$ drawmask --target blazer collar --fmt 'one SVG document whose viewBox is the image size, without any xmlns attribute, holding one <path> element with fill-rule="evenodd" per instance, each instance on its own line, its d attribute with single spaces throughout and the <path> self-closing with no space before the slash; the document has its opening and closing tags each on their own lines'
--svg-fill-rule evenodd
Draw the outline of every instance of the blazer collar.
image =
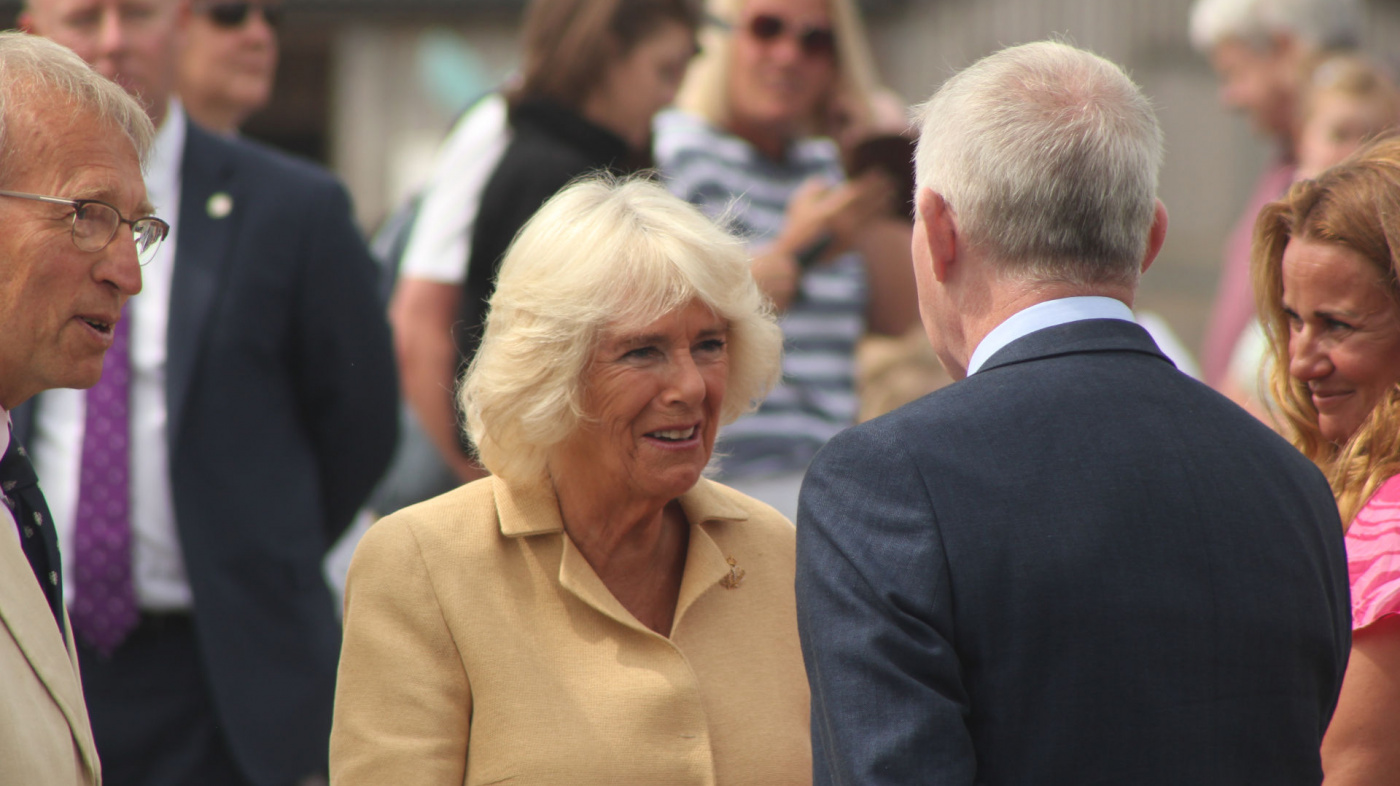
<svg viewBox="0 0 1400 786">
<path fill-rule="evenodd" d="M 570 538 L 565 537 L 556 497 L 547 482 L 528 486 L 512 485 L 493 477 L 492 482 L 502 534 L 511 538 L 556 533 L 560 542 L 558 578 L 560 587 L 600 613 L 643 635 L 659 636 L 634 617 L 611 593 Z M 691 527 L 683 576 L 672 625 L 672 635 L 679 629 L 687 612 L 698 600 L 716 587 L 738 567 L 732 563 L 712 526 L 716 522 L 743 521 L 749 518 L 748 512 L 725 496 L 716 483 L 703 478 L 679 499 Z"/>
<path fill-rule="evenodd" d="M 994 354 L 979 370 L 979 374 L 1001 367 L 1041 359 L 1072 354 L 1096 352 L 1137 352 L 1158 358 L 1168 363 L 1172 363 L 1160 350 L 1147 331 L 1137 324 L 1115 319 L 1089 319 L 1062 324 L 1031 333 L 1012 342 Z"/>
<path fill-rule="evenodd" d="M 524 484 L 510 484 L 493 475 L 491 481 L 502 534 L 507 537 L 518 537 L 560 532 L 564 530 L 557 499 L 548 483 Z M 749 518 L 748 512 L 724 496 L 717 484 L 703 477 L 695 486 L 680 497 L 679 501 L 688 521 L 694 526 L 712 521 L 743 521 Z"/>
</svg>

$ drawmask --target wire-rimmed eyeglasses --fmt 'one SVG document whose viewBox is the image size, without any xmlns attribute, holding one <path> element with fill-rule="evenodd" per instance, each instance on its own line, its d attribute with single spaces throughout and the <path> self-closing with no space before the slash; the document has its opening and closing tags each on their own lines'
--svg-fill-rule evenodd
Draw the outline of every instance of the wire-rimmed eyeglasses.
<svg viewBox="0 0 1400 786">
<path fill-rule="evenodd" d="M 0 196 L 25 199 L 68 206 L 73 209 L 71 235 L 74 244 L 81 250 L 91 252 L 101 251 L 114 239 L 121 225 L 126 224 L 131 227 L 139 264 L 143 266 L 153 259 L 162 241 L 167 237 L 170 228 L 168 222 L 153 216 L 134 219 L 125 219 L 114 206 L 98 200 L 84 199 L 70 199 L 4 190 L 0 190 Z"/>
</svg>

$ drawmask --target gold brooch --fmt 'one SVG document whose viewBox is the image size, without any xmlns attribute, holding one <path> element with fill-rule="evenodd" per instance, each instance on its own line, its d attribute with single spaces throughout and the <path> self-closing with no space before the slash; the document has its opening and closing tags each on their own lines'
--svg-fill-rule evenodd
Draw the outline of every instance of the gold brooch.
<svg viewBox="0 0 1400 786">
<path fill-rule="evenodd" d="M 725 559 L 730 567 L 729 573 L 720 580 L 719 584 L 727 589 L 737 589 L 745 576 L 745 571 L 737 568 L 736 560 L 731 556 Z"/>
</svg>

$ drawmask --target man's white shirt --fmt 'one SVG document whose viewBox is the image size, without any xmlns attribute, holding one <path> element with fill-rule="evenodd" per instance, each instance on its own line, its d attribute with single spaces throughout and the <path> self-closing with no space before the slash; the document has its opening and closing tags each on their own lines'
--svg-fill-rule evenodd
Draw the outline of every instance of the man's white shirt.
<svg viewBox="0 0 1400 786">
<path fill-rule="evenodd" d="M 145 185 L 157 216 L 170 223 L 171 231 L 155 258 L 142 269 L 142 291 L 128 301 L 125 318 L 131 320 L 130 457 L 131 498 L 130 510 L 133 539 L 133 574 L 138 605 L 143 609 L 168 610 L 192 608 L 192 598 L 176 527 L 169 469 L 166 388 L 167 360 L 166 354 L 171 282 L 178 239 L 181 190 L 180 174 L 186 138 L 186 116 L 179 102 L 173 99 L 157 136 L 146 168 Z M 57 531 L 61 553 L 71 562 L 74 552 L 73 536 L 77 509 L 86 400 L 84 390 L 61 389 L 45 392 L 29 447 Z M 71 572 L 65 571 L 65 597 L 72 598 Z"/>
<path fill-rule="evenodd" d="M 970 357 L 967 369 L 967 376 L 974 374 L 996 353 L 1014 341 L 1040 330 L 1072 322 L 1093 319 L 1116 319 L 1136 323 L 1132 310 L 1126 304 L 1113 298 L 1098 296 L 1077 296 L 1046 301 L 1031 306 L 1018 312 L 1001 323 L 984 337 Z"/>
</svg>

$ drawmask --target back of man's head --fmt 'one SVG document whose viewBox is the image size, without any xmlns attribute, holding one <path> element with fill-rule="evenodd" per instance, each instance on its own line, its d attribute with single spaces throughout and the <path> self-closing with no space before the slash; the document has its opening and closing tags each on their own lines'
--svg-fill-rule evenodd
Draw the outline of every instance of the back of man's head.
<svg viewBox="0 0 1400 786">
<path fill-rule="evenodd" d="M 1192 45 L 1202 54 L 1209 55 L 1222 42 L 1233 38 L 1259 51 L 1266 51 L 1272 47 L 1276 36 L 1283 35 L 1292 37 L 1306 49 L 1315 51 L 1353 49 L 1360 44 L 1361 9 L 1357 0 L 1196 0 L 1191 10 L 1190 31 Z"/>
<path fill-rule="evenodd" d="M 918 189 L 928 188 L 942 196 L 952 210 L 965 243 L 987 255 L 1006 274 L 1023 280 L 1075 284 L 1134 283 L 1139 275 L 1155 213 L 1158 176 L 1162 155 L 1162 135 L 1150 103 L 1120 67 L 1096 55 L 1057 42 L 1039 42 L 1006 49 L 984 58 L 948 80 L 920 112 L 921 137 L 916 158 Z"/>
<path fill-rule="evenodd" d="M 87 113 L 97 120 L 110 122 L 130 139 L 140 158 L 144 161 L 154 138 L 154 127 L 141 107 L 119 86 L 98 74 L 72 51 L 47 39 L 20 32 L 0 32 L 0 184 L 4 181 L 12 157 L 24 154 L 24 140 L 15 138 L 12 128 L 19 112 L 32 112 L 39 106 L 52 106 L 56 101 L 67 98 L 76 113 Z"/>
</svg>

